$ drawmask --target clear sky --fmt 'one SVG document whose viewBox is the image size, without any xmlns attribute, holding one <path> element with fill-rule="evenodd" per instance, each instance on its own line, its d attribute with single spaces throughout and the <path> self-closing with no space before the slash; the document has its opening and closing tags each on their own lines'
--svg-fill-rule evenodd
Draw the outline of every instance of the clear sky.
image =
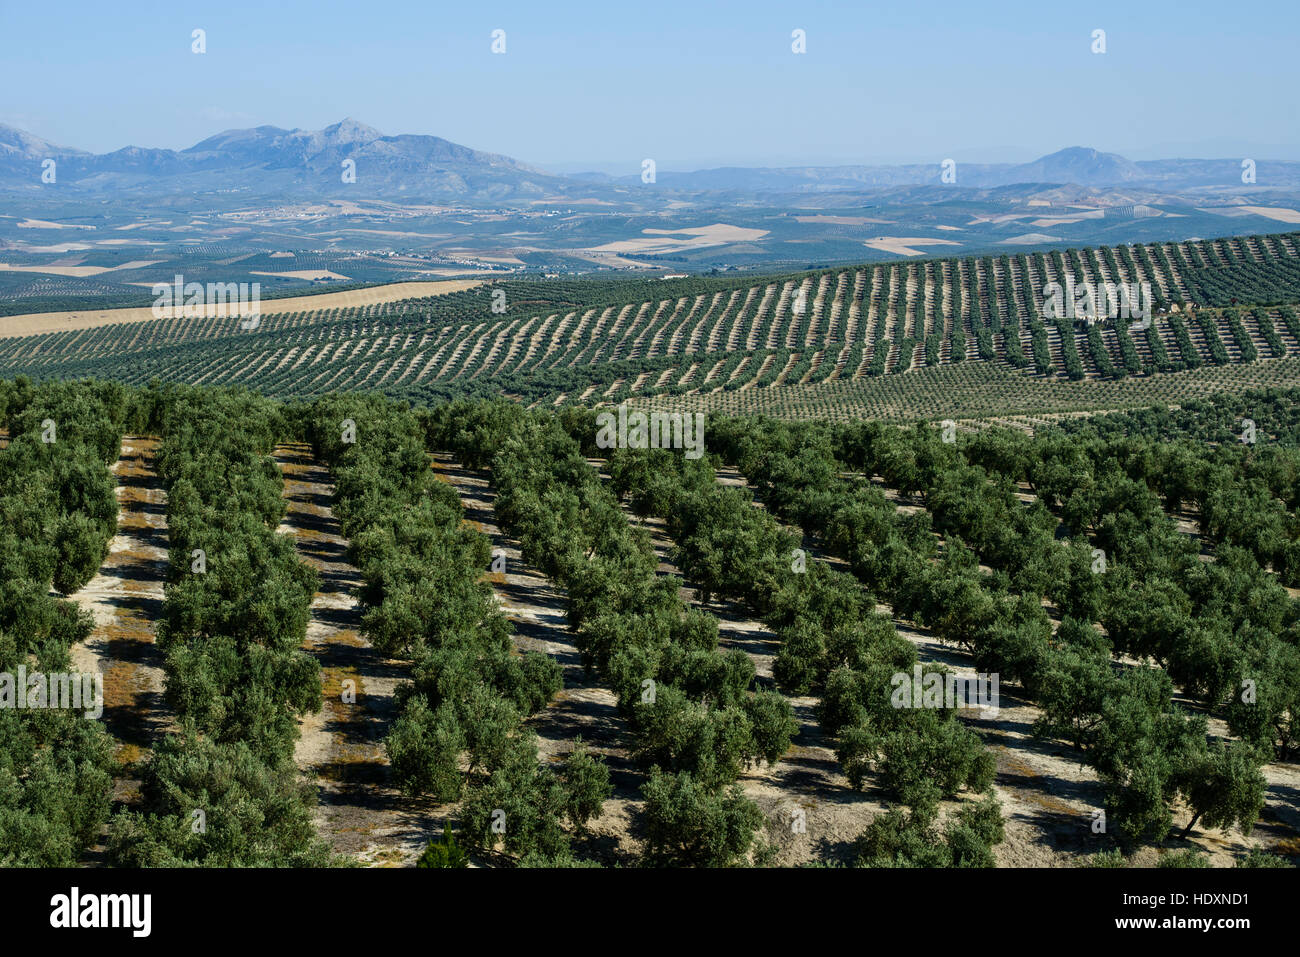
<svg viewBox="0 0 1300 957">
<path fill-rule="evenodd" d="M 561 171 L 600 169 L 639 172 L 641 158 L 653 157 L 661 170 L 737 165 L 1026 160 L 1067 146 L 1084 145 L 1140 158 L 1196 156 L 1300 159 L 1299 0 L 1066 2 L 890 2 L 605 2 L 447 3 L 429 0 L 155 2 L 151 0 L 70 0 L 55 4 L 0 0 L 0 120 L 62 145 L 103 152 L 129 145 L 182 148 L 223 129 L 260 125 L 316 129 L 350 116 L 388 133 L 425 133 Z M 206 30 L 207 53 L 191 53 L 191 32 Z M 1106 53 L 1091 53 L 1093 30 L 1106 30 Z M 506 54 L 490 52 L 495 29 L 506 31 Z M 794 29 L 806 31 L 806 54 L 791 52 Z"/>
</svg>

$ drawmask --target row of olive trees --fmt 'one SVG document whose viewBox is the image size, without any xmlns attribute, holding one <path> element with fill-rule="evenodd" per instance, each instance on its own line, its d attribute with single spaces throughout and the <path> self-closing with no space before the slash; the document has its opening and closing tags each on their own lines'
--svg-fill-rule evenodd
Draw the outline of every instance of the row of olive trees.
<svg viewBox="0 0 1300 957">
<path fill-rule="evenodd" d="M 318 663 L 301 648 L 319 575 L 298 559 L 292 537 L 275 531 L 284 515 L 283 480 L 271 452 L 286 428 L 279 405 L 243 390 L 177 386 L 145 390 L 150 429 L 162 436 L 156 467 L 168 494 L 169 567 L 157 641 L 165 655 L 166 697 L 178 729 L 157 742 L 142 773 L 142 806 L 115 816 L 108 841 L 111 858 L 122 866 L 319 866 L 332 860 L 312 824 L 315 790 L 302 782 L 292 758 L 300 716 L 321 709 L 321 681 Z"/>
<path fill-rule="evenodd" d="M 51 595 L 51 589 L 68 596 L 95 575 L 118 523 L 115 483 L 108 466 L 119 454 L 121 436 L 133 412 L 125 389 L 99 383 L 49 383 L 37 386 L 22 378 L 0 384 L 0 417 L 8 436 L 7 447 L 0 451 L 0 669 L 8 683 L 6 707 L 0 708 L 0 866 L 74 866 L 109 815 L 113 768 L 111 740 L 99 721 L 85 720 L 95 703 L 83 699 L 84 710 L 50 707 L 34 710 L 16 707 L 17 668 L 48 674 L 71 671 L 70 646 L 89 637 L 94 623 L 75 603 Z"/>
<path fill-rule="evenodd" d="M 463 800 L 460 816 L 462 840 L 487 852 L 498 848 L 524 864 L 565 864 L 573 861 L 566 821 L 579 831 L 598 813 L 609 790 L 607 769 L 578 742 L 562 763 L 551 766 L 539 760 L 536 735 L 523 721 L 549 704 L 563 682 L 555 659 L 535 652 L 516 654 L 509 624 L 484 578 L 492 559 L 488 538 L 466 523 L 456 491 L 436 479 L 426 455 L 424 427 L 406 406 L 370 396 L 322 399 L 300 412 L 316 454 L 329 464 L 335 484 L 335 507 L 352 559 L 361 571 L 362 632 L 383 654 L 411 661 L 412 681 L 399 689 L 400 713 L 385 741 L 396 783 L 410 794 L 427 795 L 444 804 Z"/>
<path fill-rule="evenodd" d="M 883 858 L 875 851 L 862 853 L 873 863 L 921 863 L 912 853 L 922 844 L 938 848 L 940 859 L 963 866 L 991 866 L 991 845 L 1001 841 L 1001 816 L 990 789 L 995 764 L 976 735 L 957 721 L 955 707 L 896 707 L 890 702 L 896 674 L 912 678 L 917 656 L 912 644 L 899 636 L 889 618 L 874 611 L 873 603 L 856 580 L 805 554 L 798 539 L 780 527 L 767 511 L 755 508 L 748 490 L 721 487 L 711 464 L 668 450 L 616 450 L 609 460 L 613 489 L 629 498 L 633 510 L 663 517 L 676 544 L 673 555 L 688 580 L 698 585 L 705 602 L 715 596 L 736 601 L 771 628 L 781 645 L 772 672 L 781 686 L 793 694 L 820 693 L 818 712 L 823 729 L 836 741 L 839 760 L 854 787 L 861 787 L 870 775 L 883 784 L 892 797 L 911 808 L 907 816 L 890 818 L 911 837 L 927 837 Z M 986 794 L 981 828 L 965 834 L 959 848 L 935 827 L 940 800 L 956 798 L 963 791 Z M 945 670 L 926 666 L 921 680 Z M 785 713 L 774 703 L 767 708 L 774 716 Z"/>
<path fill-rule="evenodd" d="M 678 578 L 656 575 L 657 560 L 645 532 L 630 525 L 617 500 L 584 458 L 583 448 L 566 426 L 578 433 L 591 421 L 585 410 L 567 410 L 559 415 L 532 413 L 506 403 L 483 404 L 455 403 L 432 410 L 429 420 L 430 445 L 452 451 L 470 467 L 491 466 L 497 519 L 519 539 L 524 557 L 565 590 L 568 618 L 585 663 L 618 695 L 618 709 L 634 736 L 637 757 L 650 774 L 642 790 L 646 803 L 642 821 L 649 864 L 725 866 L 747 859 L 763 820 L 761 812 L 733 783 L 745 765 L 761 760 L 774 761 L 786 748 L 792 728 L 788 707 L 776 697 L 753 692 L 754 664 L 743 652 L 719 653 L 717 619 L 680 599 Z"/>
<path fill-rule="evenodd" d="M 1262 743 L 1272 735 L 1257 728 L 1295 710 L 1282 699 L 1292 639 L 1260 645 L 1264 635 L 1294 629 L 1295 603 L 1244 553 L 1225 550 L 1218 563 L 1204 565 L 1162 512 L 1154 492 L 1124 471 L 1150 459 L 1127 447 L 1030 438 L 1003 429 L 947 444 L 934 429 L 897 430 L 869 423 L 840 427 L 738 421 L 714 425 L 724 436 L 725 454 L 764 485 L 771 505 L 815 534 L 904 617 L 914 619 L 973 654 L 978 668 L 1020 684 L 1046 711 L 1039 731 L 1078 743 L 1105 783 L 1111 815 L 1125 841 L 1161 840 L 1170 829 L 1175 801 L 1187 802 L 1197 822 L 1250 829 L 1263 802 Z M 1210 742 L 1204 718 L 1188 716 L 1172 703 L 1173 677 L 1191 691 L 1213 685 L 1207 704 L 1221 707 L 1242 742 Z M 885 483 L 924 502 L 927 512 L 901 518 L 880 493 L 844 470 L 882 476 Z M 1227 693 L 1248 671 L 1269 692 L 1248 705 Z M 1152 658 L 1165 667 L 1119 668 L 1109 658 L 1122 654 Z M 1041 602 L 1046 597 L 1066 616 L 1055 634 Z M 1037 497 L 1028 507 L 1017 498 L 1017 482 L 1026 482 Z M 943 556 L 935 559 L 936 535 L 942 536 Z M 1235 661 L 1225 676 L 1215 669 Z"/>
</svg>

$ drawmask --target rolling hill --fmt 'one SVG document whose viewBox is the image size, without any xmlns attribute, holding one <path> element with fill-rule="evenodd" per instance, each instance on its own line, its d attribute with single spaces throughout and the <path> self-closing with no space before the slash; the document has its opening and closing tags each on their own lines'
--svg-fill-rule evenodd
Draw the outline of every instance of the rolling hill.
<svg viewBox="0 0 1300 957">
<path fill-rule="evenodd" d="M 1300 233 L 994 256 L 918 259 L 770 276 L 702 276 L 664 280 L 501 280 L 447 296 L 269 315 L 250 333 L 233 318 L 173 318 L 0 339 L 0 363 L 12 374 L 44 378 L 98 377 L 140 384 L 156 379 L 206 384 L 243 384 L 277 397 L 310 397 L 334 391 L 372 391 L 422 402 L 452 397 L 510 395 L 529 405 L 602 404 L 630 399 L 667 407 L 758 411 L 787 416 L 959 417 L 1138 405 L 1167 389 L 1193 394 L 1300 380 Z M 1048 283 L 1147 283 L 1156 316 L 1148 326 L 1119 319 L 1092 324 L 1048 317 L 1043 296 Z M 504 292 L 506 311 L 493 312 L 493 295 Z"/>
</svg>

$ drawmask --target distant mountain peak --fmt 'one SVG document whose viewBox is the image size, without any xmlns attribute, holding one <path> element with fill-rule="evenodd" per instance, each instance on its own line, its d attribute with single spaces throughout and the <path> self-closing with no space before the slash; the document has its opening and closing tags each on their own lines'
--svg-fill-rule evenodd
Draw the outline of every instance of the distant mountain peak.
<svg viewBox="0 0 1300 957">
<path fill-rule="evenodd" d="M 1055 159 L 1095 159 L 1099 157 L 1112 157 L 1123 158 L 1116 154 L 1104 153 L 1094 148 L 1079 146 L 1073 146 L 1064 148 L 1040 158 L 1040 160 Z"/>
<path fill-rule="evenodd" d="M 384 134 L 377 130 L 348 116 L 341 121 L 325 128 L 320 131 L 329 141 L 339 143 L 369 142 L 383 138 Z"/>
<path fill-rule="evenodd" d="M 245 147 L 252 144 L 270 141 L 289 135 L 291 131 L 269 125 L 250 128 L 236 128 L 228 129 L 207 138 L 192 146 L 180 151 L 183 154 L 190 154 L 212 152 L 234 147 Z"/>
<path fill-rule="evenodd" d="M 431 135 L 388 136 L 351 116 L 318 130 L 286 129 L 270 125 L 222 131 L 182 151 L 130 146 L 99 156 L 55 146 L 22 131 L 0 126 L 0 187 L 30 188 L 33 163 L 52 155 L 60 160 L 59 183 L 94 190 L 156 190 L 164 185 L 181 192 L 241 189 L 251 194 L 297 191 L 313 194 L 337 190 L 343 183 L 363 194 L 397 193 L 448 200 L 471 198 L 488 203 L 588 192 L 591 185 L 555 177 L 505 156 L 483 152 Z M 341 179 L 345 167 L 357 172 L 354 180 Z"/>
<path fill-rule="evenodd" d="M 1016 167 L 1015 173 L 1024 182 L 1074 183 L 1081 185 L 1101 185 L 1132 181 L 1144 178 L 1141 169 L 1133 162 L 1119 154 L 1102 152 L 1094 148 L 1079 146 L 1072 146 L 1044 156 L 1033 162 Z"/>
<path fill-rule="evenodd" d="M 40 158 L 55 154 L 88 155 L 84 151 L 56 145 L 20 129 L 0 123 L 0 152 L 19 156 Z"/>
</svg>

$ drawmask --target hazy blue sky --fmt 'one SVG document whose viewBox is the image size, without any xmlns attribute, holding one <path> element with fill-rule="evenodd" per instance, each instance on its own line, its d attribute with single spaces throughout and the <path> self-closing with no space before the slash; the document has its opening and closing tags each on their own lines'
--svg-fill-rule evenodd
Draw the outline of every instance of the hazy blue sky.
<svg viewBox="0 0 1300 957">
<path fill-rule="evenodd" d="M 1043 2 L 734 2 L 549 2 L 503 3 L 361 0 L 312 2 L 67 2 L 43 4 L 1 0 L 0 120 L 61 144 L 102 152 L 128 145 L 182 148 L 222 129 L 266 124 L 316 129 L 350 115 L 387 133 L 426 133 L 560 170 L 638 168 L 643 157 L 654 157 L 661 170 L 733 165 L 1025 160 L 1070 145 L 1089 145 L 1135 157 L 1212 156 L 1300 159 L 1299 2 Z M 207 54 L 191 53 L 191 30 L 206 29 Z M 807 54 L 791 53 L 791 30 L 806 30 Z M 492 55 L 490 33 L 506 30 L 507 53 Z M 1106 30 L 1107 53 L 1091 53 L 1091 32 Z"/>
</svg>

